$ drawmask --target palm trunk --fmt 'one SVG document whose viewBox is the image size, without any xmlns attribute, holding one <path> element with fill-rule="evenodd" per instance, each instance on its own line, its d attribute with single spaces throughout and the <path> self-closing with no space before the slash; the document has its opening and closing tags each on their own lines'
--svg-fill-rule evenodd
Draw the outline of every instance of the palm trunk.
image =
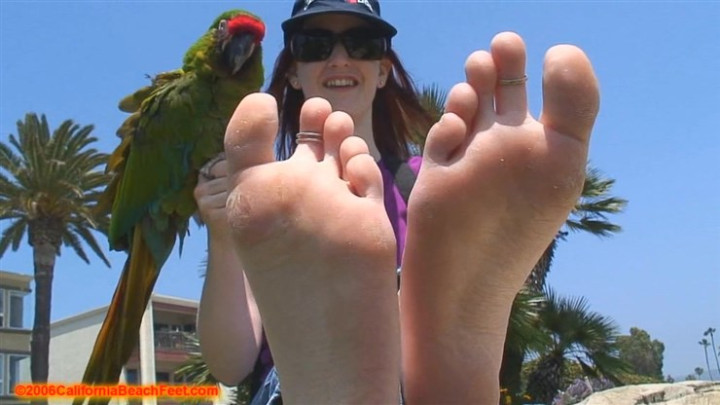
<svg viewBox="0 0 720 405">
<path fill-rule="evenodd" d="M 31 231 L 34 261 L 35 301 L 35 307 L 34 322 L 31 337 L 31 378 L 34 383 L 47 383 L 49 370 L 49 356 L 50 328 L 52 293 L 52 285 L 55 261 L 60 243 L 59 232 L 53 232 L 53 227 L 46 221 L 40 220 L 31 224 Z M 47 405 L 47 399 L 35 398 L 31 403 Z"/>
<path fill-rule="evenodd" d="M 532 270 L 525 282 L 526 285 L 537 292 L 542 292 L 545 286 L 547 277 L 549 273 L 555 251 L 557 247 L 558 236 L 556 236 L 549 245 L 538 260 Z"/>
<path fill-rule="evenodd" d="M 506 388 L 511 397 L 514 404 L 519 404 L 522 397 L 522 387 L 521 374 L 523 362 L 525 357 L 523 352 L 517 349 L 516 345 L 509 345 L 507 339 L 506 342 L 500 372 L 500 384 L 502 388 Z"/>
<path fill-rule="evenodd" d="M 714 381 L 709 360 L 707 348 L 708 345 L 706 344 L 704 345 L 703 344 L 705 354 L 706 362 L 707 368 L 708 366 L 708 373 L 711 381 Z M 705 343 L 707 343 L 706 339 L 705 342 Z"/>
<path fill-rule="evenodd" d="M 717 370 L 719 374 L 720 372 L 720 361 L 719 361 L 714 340 L 714 335 L 711 330 L 711 332 L 709 334 L 711 338 L 711 342 L 714 356 L 715 356 L 715 361 L 717 366 Z"/>
<path fill-rule="evenodd" d="M 565 366 L 564 365 L 564 354 L 556 352 L 552 352 L 540 359 L 535 369 L 528 378 L 528 384 L 527 391 L 530 395 L 534 403 L 551 404 L 558 391 L 561 389 Z"/>
</svg>

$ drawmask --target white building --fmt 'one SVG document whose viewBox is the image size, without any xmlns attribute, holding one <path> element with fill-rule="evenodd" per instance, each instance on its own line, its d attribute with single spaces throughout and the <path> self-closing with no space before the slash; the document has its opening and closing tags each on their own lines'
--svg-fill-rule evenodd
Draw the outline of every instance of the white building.
<svg viewBox="0 0 720 405">
<path fill-rule="evenodd" d="M 183 384 L 175 378 L 174 373 L 189 357 L 189 347 L 185 332 L 195 333 L 198 302 L 179 298 L 153 294 L 145 313 L 141 327 L 137 346 L 123 370 L 120 381 L 130 384 Z M 53 383 L 77 383 L 81 380 L 96 338 L 108 309 L 106 306 L 51 323 L 50 360 L 49 381 Z M 161 399 L 157 401 L 153 398 L 143 398 L 142 404 L 177 403 Z M 71 399 L 65 401 L 53 400 L 50 403 L 71 403 Z M 123 400 L 114 400 L 110 403 L 127 403 Z M 129 401 L 133 403 L 141 401 Z"/>
<path fill-rule="evenodd" d="M 28 326 L 23 324 L 23 319 L 25 303 L 25 298 L 30 292 L 30 283 L 34 277 L 28 275 L 4 271 L 0 271 L 0 403 L 4 405 L 27 403 L 29 401 L 21 401 L 13 396 L 14 387 L 19 381 L 24 381 L 23 374 L 29 374 L 30 339 L 32 330 Z M 22 368 L 27 368 L 26 372 Z"/>
</svg>

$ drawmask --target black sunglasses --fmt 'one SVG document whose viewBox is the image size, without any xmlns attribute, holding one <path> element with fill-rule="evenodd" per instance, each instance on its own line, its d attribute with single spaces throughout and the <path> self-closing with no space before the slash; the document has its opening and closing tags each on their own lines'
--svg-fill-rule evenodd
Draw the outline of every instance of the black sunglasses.
<svg viewBox="0 0 720 405">
<path fill-rule="evenodd" d="M 302 31 L 293 35 L 290 42 L 290 50 L 296 61 L 303 62 L 315 62 L 327 60 L 331 55 L 336 43 L 340 41 L 345 48 L 349 57 L 358 60 L 381 60 L 386 54 L 389 47 L 389 42 L 386 37 L 365 28 L 354 28 L 338 34 L 328 30 L 316 29 Z"/>
</svg>

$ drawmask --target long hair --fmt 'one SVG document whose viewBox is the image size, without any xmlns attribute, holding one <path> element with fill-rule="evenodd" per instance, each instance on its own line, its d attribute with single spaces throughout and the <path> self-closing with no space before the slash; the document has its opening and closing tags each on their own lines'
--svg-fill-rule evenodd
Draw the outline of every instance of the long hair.
<svg viewBox="0 0 720 405">
<path fill-rule="evenodd" d="M 386 56 L 392 64 L 385 86 L 377 90 L 372 107 L 372 125 L 374 140 L 382 157 L 406 160 L 410 155 L 408 143 L 418 143 L 418 134 L 426 134 L 433 122 L 431 115 L 422 107 L 416 87 L 394 51 L 390 48 Z M 279 159 L 288 159 L 295 150 L 295 137 L 299 129 L 299 116 L 304 97 L 302 91 L 294 89 L 289 83 L 287 75 L 294 61 L 289 48 L 285 47 L 280 53 L 276 61 L 267 92 L 275 97 L 280 108 L 279 119 L 279 132 L 276 144 L 276 151 Z"/>
</svg>

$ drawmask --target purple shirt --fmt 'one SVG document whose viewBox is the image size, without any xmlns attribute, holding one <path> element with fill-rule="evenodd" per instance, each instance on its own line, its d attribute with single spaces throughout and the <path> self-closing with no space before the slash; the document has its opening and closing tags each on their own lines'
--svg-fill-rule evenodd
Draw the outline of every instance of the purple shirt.
<svg viewBox="0 0 720 405">
<path fill-rule="evenodd" d="M 397 243 L 397 266 L 400 267 L 403 251 L 405 246 L 407 222 L 407 205 L 394 181 L 394 176 L 384 164 L 381 160 L 378 164 L 382 175 L 384 191 L 384 202 L 385 208 L 393 228 Z M 274 364 L 267 340 L 263 331 L 262 341 L 258 359 L 255 370 L 258 374 L 259 379 L 259 383 L 262 383 Z M 417 175 L 421 164 L 422 158 L 418 156 L 414 156 L 408 160 L 408 164 L 413 172 Z"/>
<path fill-rule="evenodd" d="M 397 243 L 397 266 L 400 267 L 403 251 L 405 246 L 407 222 L 407 205 L 394 181 L 393 174 L 387 169 L 381 160 L 378 164 L 381 171 L 384 188 L 384 200 L 385 208 L 393 228 Z M 408 165 L 413 172 L 417 175 L 422 159 L 420 156 L 414 156 L 407 161 Z"/>
</svg>

